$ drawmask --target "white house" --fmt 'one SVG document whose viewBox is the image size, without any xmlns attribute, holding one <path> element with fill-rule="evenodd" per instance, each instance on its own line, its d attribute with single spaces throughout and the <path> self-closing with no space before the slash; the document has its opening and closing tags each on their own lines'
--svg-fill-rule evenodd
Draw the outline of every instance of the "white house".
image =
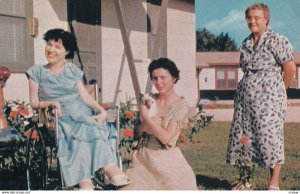
<svg viewBox="0 0 300 194">
<path fill-rule="evenodd" d="M 148 81 L 147 66 L 151 60 L 160 57 L 168 57 L 176 63 L 181 71 L 181 80 L 177 83 L 176 88 L 179 94 L 185 96 L 192 106 L 197 100 L 196 74 L 195 15 L 193 0 L 0 0 L 0 41 L 0 65 L 8 67 L 12 73 L 4 89 L 5 99 L 18 99 L 29 100 L 27 79 L 24 73 L 30 66 L 35 65 L 45 64 L 43 34 L 50 28 L 61 28 L 74 31 L 78 41 L 81 59 L 87 80 L 94 79 L 98 81 L 99 97 L 102 102 L 116 103 L 125 100 L 126 95 L 133 97 L 138 89 L 143 93 L 153 89 Z M 74 62 L 80 67 L 79 59 L 76 55 Z"/>
</svg>

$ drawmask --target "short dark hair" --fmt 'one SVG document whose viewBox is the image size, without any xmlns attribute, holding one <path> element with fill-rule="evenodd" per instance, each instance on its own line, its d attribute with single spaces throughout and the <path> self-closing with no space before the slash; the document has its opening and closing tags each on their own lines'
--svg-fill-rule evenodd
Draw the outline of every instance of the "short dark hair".
<svg viewBox="0 0 300 194">
<path fill-rule="evenodd" d="M 155 69 L 162 68 L 168 70 L 172 77 L 174 77 L 176 79 L 175 82 L 176 84 L 179 79 L 180 79 L 180 74 L 179 76 L 180 71 L 177 67 L 175 63 L 171 60 L 167 58 L 160 58 L 156 60 L 154 60 L 150 63 L 148 68 L 148 72 L 152 81 L 152 78 L 153 80 L 152 73 Z"/>
<path fill-rule="evenodd" d="M 63 45 L 65 49 L 65 50 L 69 52 L 65 57 L 67 59 L 73 59 L 74 57 L 74 52 L 78 49 L 77 45 L 77 41 L 75 36 L 69 32 L 62 29 L 50 29 L 44 34 L 43 38 L 47 43 L 49 40 L 53 40 L 57 42 L 60 38 L 61 40 Z"/>
</svg>

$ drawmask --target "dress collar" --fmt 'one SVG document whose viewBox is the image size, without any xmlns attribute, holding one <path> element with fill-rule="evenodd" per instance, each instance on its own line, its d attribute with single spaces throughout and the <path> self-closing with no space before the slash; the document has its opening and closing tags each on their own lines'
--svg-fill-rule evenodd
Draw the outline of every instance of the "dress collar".
<svg viewBox="0 0 300 194">
<path fill-rule="evenodd" d="M 257 48 L 260 48 L 268 38 L 269 37 L 270 37 L 273 32 L 271 28 L 269 27 L 266 28 L 268 29 L 264 32 L 263 33 L 260 38 L 259 41 L 255 47 L 254 48 L 252 43 L 254 36 L 252 32 L 248 37 L 247 37 L 243 43 L 242 47 L 247 49 L 248 50 L 252 51 Z"/>
</svg>

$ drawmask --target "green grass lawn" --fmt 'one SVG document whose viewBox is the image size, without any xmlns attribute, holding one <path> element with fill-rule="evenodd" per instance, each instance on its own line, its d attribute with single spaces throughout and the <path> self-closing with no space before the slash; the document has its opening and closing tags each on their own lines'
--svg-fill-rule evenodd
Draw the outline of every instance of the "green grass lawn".
<svg viewBox="0 0 300 194">
<path fill-rule="evenodd" d="M 230 124 L 229 122 L 218 122 L 214 121 L 202 131 L 199 132 L 194 138 L 194 143 L 186 144 L 181 144 L 180 146 L 187 160 L 192 167 L 196 175 L 198 187 L 201 190 L 231 190 L 231 185 L 236 179 L 238 175 L 236 170 L 225 162 Z M 300 137 L 300 123 L 296 124 L 292 123 L 285 123 L 285 151 L 286 161 L 282 168 L 280 185 L 282 190 L 300 190 L 300 145 L 299 141 Z M 0 173 L 0 190 L 27 190 L 25 173 L 24 169 L 20 172 L 6 173 Z M 252 183 L 256 190 L 266 190 L 268 184 L 269 174 L 267 169 L 256 168 L 254 178 Z M 54 189 L 58 184 L 53 178 L 50 182 L 48 189 Z M 58 177 L 54 175 L 50 177 Z"/>
<path fill-rule="evenodd" d="M 214 121 L 206 128 L 202 131 L 198 133 L 194 139 L 195 143 L 191 144 L 180 145 L 181 148 L 187 160 L 192 167 L 196 175 L 198 187 L 201 190 L 229 190 L 232 184 L 238 177 L 237 171 L 225 162 L 226 158 L 227 144 L 230 125 L 230 122 L 218 122 Z M 285 123 L 285 163 L 282 167 L 280 184 L 281 190 L 300 190 L 300 145 L 299 141 L 300 137 L 300 124 L 290 123 Z M 257 168 L 255 172 L 252 184 L 253 184 L 256 190 L 266 190 L 268 185 L 269 176 L 269 172 L 267 169 Z"/>
</svg>

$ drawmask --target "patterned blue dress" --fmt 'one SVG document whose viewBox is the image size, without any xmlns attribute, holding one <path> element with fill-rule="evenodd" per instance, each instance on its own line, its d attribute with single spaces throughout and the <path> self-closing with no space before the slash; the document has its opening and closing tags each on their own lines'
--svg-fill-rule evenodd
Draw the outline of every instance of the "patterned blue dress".
<svg viewBox="0 0 300 194">
<path fill-rule="evenodd" d="M 109 139 L 111 127 L 106 123 L 101 126 L 94 120 L 89 117 L 94 114 L 93 110 L 84 103 L 80 97 L 76 89 L 77 82 L 81 82 L 83 75 L 82 71 L 72 63 L 66 63 L 63 71 L 53 75 L 44 65 L 35 65 L 28 69 L 26 73 L 31 79 L 39 85 L 39 93 L 38 93 L 40 101 L 56 101 L 60 102 L 63 116 L 59 118 L 58 149 L 57 157 L 59 158 L 60 166 L 65 184 L 66 187 L 72 186 L 78 184 L 83 180 L 93 178 L 96 171 L 102 167 L 117 163 L 113 149 L 110 145 Z"/>
<path fill-rule="evenodd" d="M 241 154 L 243 146 L 241 142 L 242 135 L 248 137 L 249 141 L 247 145 L 250 151 L 246 155 L 246 157 L 257 160 L 259 165 L 263 167 L 274 168 L 275 164 L 284 164 L 284 131 L 283 127 L 286 110 L 286 101 L 287 97 L 282 75 L 283 63 L 294 59 L 292 46 L 286 38 L 274 32 L 269 27 L 262 35 L 257 45 L 253 47 L 252 43 L 253 35 L 251 34 L 245 39 L 240 50 L 240 66 L 244 73 L 243 77 L 240 81 L 237 88 L 234 100 L 234 114 L 229 137 L 227 157 L 227 162 L 231 164 L 236 164 L 237 160 Z"/>
</svg>

